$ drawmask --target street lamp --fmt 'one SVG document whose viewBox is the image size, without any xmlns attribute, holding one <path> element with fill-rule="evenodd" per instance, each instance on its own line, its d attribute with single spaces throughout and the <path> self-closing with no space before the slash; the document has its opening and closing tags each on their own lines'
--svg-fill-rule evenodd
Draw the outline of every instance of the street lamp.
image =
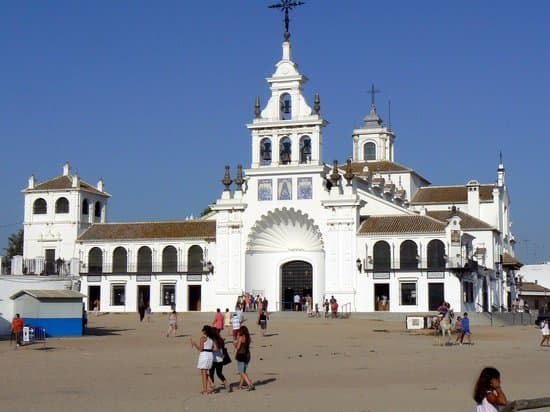
<svg viewBox="0 0 550 412">
<path fill-rule="evenodd" d="M 360 258 L 357 258 L 356 261 L 356 266 L 359 273 L 363 272 L 362 271 L 362 263 Z"/>
</svg>

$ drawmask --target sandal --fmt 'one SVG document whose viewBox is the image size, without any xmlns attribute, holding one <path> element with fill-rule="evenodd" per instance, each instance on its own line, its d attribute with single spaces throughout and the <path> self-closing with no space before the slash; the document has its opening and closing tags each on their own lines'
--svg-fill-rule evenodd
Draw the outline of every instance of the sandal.
<svg viewBox="0 0 550 412">
<path fill-rule="evenodd" d="M 250 391 L 254 391 L 255 390 L 255 386 L 253 385 L 251 386 L 249 386 L 247 390 Z"/>
</svg>

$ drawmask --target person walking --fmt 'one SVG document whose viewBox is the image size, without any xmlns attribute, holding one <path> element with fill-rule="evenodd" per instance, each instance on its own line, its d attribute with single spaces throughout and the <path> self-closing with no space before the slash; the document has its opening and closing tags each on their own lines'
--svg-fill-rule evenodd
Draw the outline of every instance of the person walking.
<svg viewBox="0 0 550 412">
<path fill-rule="evenodd" d="M 216 349 L 213 353 L 213 361 L 212 366 L 209 371 L 209 375 L 211 387 L 214 388 L 214 371 L 222 383 L 225 390 L 227 390 L 227 382 L 225 377 L 223 374 L 225 341 L 217 329 L 213 329 L 213 338 L 216 348 Z"/>
<path fill-rule="evenodd" d="M 540 346 L 544 346 L 545 341 L 549 344 L 546 346 L 550 346 L 550 334 L 549 321 L 546 319 L 541 321 L 540 326 L 541 331 L 542 335 L 542 339 L 540 343 Z"/>
<path fill-rule="evenodd" d="M 496 368 L 490 367 L 485 367 L 482 371 L 475 385 L 473 398 L 476 403 L 476 412 L 498 412 L 500 406 L 506 405 L 507 399 L 501 387 L 500 373 Z"/>
<path fill-rule="evenodd" d="M 228 333 L 231 328 L 231 313 L 229 310 L 229 308 L 226 308 L 224 315 L 224 328 L 227 329 Z"/>
<path fill-rule="evenodd" d="M 22 335 L 24 324 L 24 322 L 19 313 L 17 313 L 13 319 L 12 321 L 12 325 L 11 330 L 16 342 L 16 347 L 17 347 L 21 346 L 22 342 Z"/>
<path fill-rule="evenodd" d="M 259 315 L 258 320 L 258 324 L 259 324 L 262 335 L 263 336 L 265 336 L 267 325 L 268 316 L 265 310 L 262 310 Z"/>
<path fill-rule="evenodd" d="M 177 325 L 177 314 L 175 310 L 173 310 L 168 316 L 168 330 L 166 336 L 167 337 L 169 337 L 172 333 L 173 337 L 176 337 Z"/>
<path fill-rule="evenodd" d="M 148 302 L 146 306 L 145 313 L 147 318 L 147 322 L 149 322 L 151 321 L 152 311 L 151 307 L 149 303 Z"/>
<path fill-rule="evenodd" d="M 220 308 L 217 308 L 214 319 L 212 323 L 212 327 L 213 325 L 220 334 L 223 329 L 224 325 L 224 316 L 221 312 Z"/>
<path fill-rule="evenodd" d="M 212 391 L 209 382 L 209 371 L 213 363 L 213 352 L 217 349 L 214 342 L 214 336 L 212 328 L 208 325 L 204 325 L 201 331 L 202 335 L 198 343 L 191 339 L 191 346 L 195 348 L 200 352 L 197 364 L 197 368 L 201 370 L 202 390 L 201 394 L 206 395 L 210 394 Z"/>
<path fill-rule="evenodd" d="M 238 333 L 241 326 L 241 317 L 238 312 L 234 312 L 231 318 L 232 330 L 232 331 L 234 342 L 236 342 L 238 337 Z"/>
<path fill-rule="evenodd" d="M 250 361 L 251 357 L 250 348 L 251 340 L 249 332 L 247 326 L 240 326 L 238 333 L 238 337 L 235 345 L 236 353 L 235 357 L 237 361 L 237 366 L 240 376 L 239 389 L 244 389 L 244 384 L 246 383 L 248 391 L 254 390 L 255 388 L 247 372 L 248 365 Z"/>
<path fill-rule="evenodd" d="M 468 336 L 468 344 L 471 344 L 471 336 L 470 325 L 469 321 L 468 314 L 469 313 L 465 312 L 462 319 L 462 324 L 463 328 L 460 339 L 460 343 L 462 346 L 463 342 L 464 336 Z"/>
<path fill-rule="evenodd" d="M 456 340 L 455 341 L 455 345 L 459 343 L 462 335 L 463 329 L 463 325 L 462 318 L 461 316 L 457 316 L 457 319 L 455 325 L 455 330 L 457 334 Z"/>
</svg>

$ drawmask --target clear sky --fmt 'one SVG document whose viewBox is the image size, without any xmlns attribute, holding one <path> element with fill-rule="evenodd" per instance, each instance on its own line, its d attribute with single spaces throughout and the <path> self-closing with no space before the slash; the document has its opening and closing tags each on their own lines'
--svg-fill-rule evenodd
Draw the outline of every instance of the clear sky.
<svg viewBox="0 0 550 412">
<path fill-rule="evenodd" d="M 250 134 L 244 125 L 252 120 L 255 95 L 265 104 L 270 93 L 265 78 L 271 75 L 281 55 L 283 13 L 266 8 L 276 0 L 230 1 L 25 1 L 0 1 L 0 102 L 1 176 L 0 247 L 5 248 L 7 236 L 23 226 L 23 190 L 31 173 L 40 181 L 60 175 L 67 160 L 86 182 L 94 184 L 102 176 L 112 197 L 109 204 L 109 221 L 141 221 L 178 219 L 198 214 L 221 194 L 224 165 L 230 163 L 234 174 L 238 163 L 250 166 Z M 550 203 L 549 167 L 550 137 L 550 1 L 423 1 L 311 0 L 291 13 L 293 57 L 309 80 L 304 91 L 311 105 L 315 91 L 321 94 L 322 114 L 330 123 L 325 129 L 325 162 L 344 161 L 351 153 L 351 131 L 369 111 L 370 97 L 367 92 L 372 82 L 382 92 L 376 95 L 379 112 L 387 122 L 387 102 L 391 99 L 391 126 L 397 134 L 395 160 L 414 169 L 437 185 L 464 184 L 471 179 L 493 184 L 499 157 L 502 150 L 512 201 L 511 212 L 519 259 L 530 264 L 550 259 L 548 207 Z"/>
</svg>

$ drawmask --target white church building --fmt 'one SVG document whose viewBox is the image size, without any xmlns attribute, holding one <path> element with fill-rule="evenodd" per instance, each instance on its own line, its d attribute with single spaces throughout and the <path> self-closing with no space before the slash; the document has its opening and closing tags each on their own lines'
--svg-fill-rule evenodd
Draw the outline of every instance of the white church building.
<svg viewBox="0 0 550 412">
<path fill-rule="evenodd" d="M 108 222 L 106 217 L 110 196 L 101 180 L 94 186 L 83 181 L 65 164 L 62 175 L 39 183 L 32 176 L 24 192 L 24 255 L 16 269 L 20 273 L 68 273 L 79 277 L 89 310 L 97 299 L 101 311 L 136 311 L 140 304 L 149 304 L 153 312 L 168 311 L 173 306 L 178 311 L 233 309 L 238 296 L 245 292 L 267 296 L 270 311 L 289 309 L 294 295 L 310 295 L 317 304 L 332 296 L 351 311 L 425 312 L 435 310 L 444 299 L 459 311 L 504 311 L 516 296 L 516 271 L 522 265 L 514 258 L 514 237 L 510 228 L 510 199 L 502 160 L 496 170 L 496 184 L 483 184 L 468 177 L 459 185 L 434 186 L 418 172 L 396 162 L 395 134 L 378 116 L 374 100 L 362 126 L 351 131 L 352 158 L 327 164 L 323 152 L 323 131 L 327 122 L 321 114 L 320 96 L 316 94 L 310 106 L 303 92 L 307 79 L 293 60 L 291 44 L 287 38 L 282 44 L 282 56 L 272 76 L 266 79 L 272 94 L 263 108 L 257 97 L 252 121 L 248 124 L 252 156 L 249 167 L 225 168 L 224 190 L 207 215 L 198 219 L 155 222 Z"/>
</svg>

